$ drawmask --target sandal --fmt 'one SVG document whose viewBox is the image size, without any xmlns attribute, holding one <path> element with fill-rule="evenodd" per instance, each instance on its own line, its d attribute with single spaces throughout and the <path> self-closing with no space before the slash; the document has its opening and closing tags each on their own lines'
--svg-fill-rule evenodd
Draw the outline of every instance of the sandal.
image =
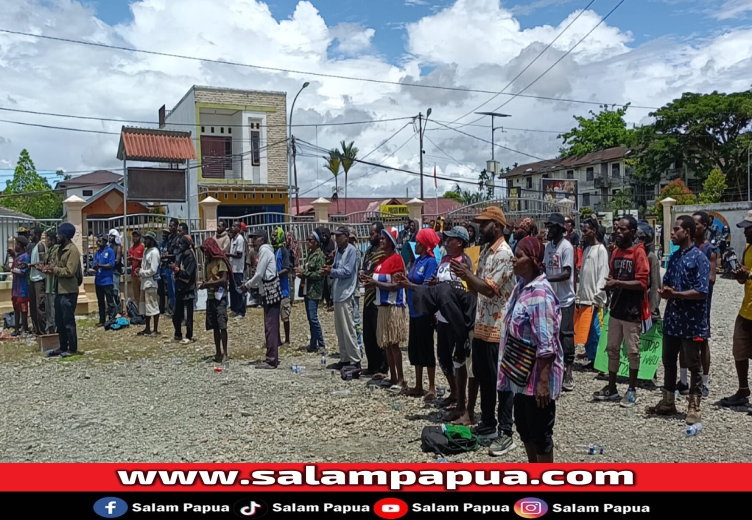
<svg viewBox="0 0 752 520">
<path fill-rule="evenodd" d="M 404 392 L 405 391 L 405 387 L 398 384 L 394 384 L 389 387 L 389 392 L 393 394 L 398 395 Z"/>
<path fill-rule="evenodd" d="M 424 397 L 424 401 L 427 402 L 432 402 L 436 400 L 436 396 L 434 392 L 430 392 L 430 390 Z"/>
</svg>

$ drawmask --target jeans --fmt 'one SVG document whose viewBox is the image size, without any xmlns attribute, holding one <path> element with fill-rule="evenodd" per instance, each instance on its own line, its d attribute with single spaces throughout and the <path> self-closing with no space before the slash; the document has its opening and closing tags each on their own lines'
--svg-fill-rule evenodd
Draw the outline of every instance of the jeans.
<svg viewBox="0 0 752 520">
<path fill-rule="evenodd" d="M 166 294 L 170 309 L 175 309 L 175 291 L 173 273 L 172 271 L 166 268 L 160 268 L 160 276 L 163 281 L 165 289 L 165 294 Z"/>
<path fill-rule="evenodd" d="M 495 342 L 488 342 L 473 338 L 472 352 L 473 374 L 479 385 L 480 394 L 481 424 L 478 428 L 489 429 L 496 429 L 498 424 L 498 432 L 512 435 L 514 394 L 510 391 L 497 391 L 499 352 L 499 344 Z M 498 422 L 496 403 L 498 393 Z"/>
<path fill-rule="evenodd" d="M 55 317 L 59 336 L 60 350 L 64 352 L 67 351 L 73 353 L 77 352 L 77 334 L 75 316 L 75 312 L 77 304 L 78 293 L 72 293 L 70 294 L 57 294 L 55 301 Z"/>
<path fill-rule="evenodd" d="M 693 395 L 702 395 L 703 380 L 702 382 L 701 349 L 702 342 L 695 341 L 691 339 L 677 338 L 663 334 L 663 347 L 662 360 L 664 368 L 664 389 L 672 393 L 676 390 L 677 372 L 677 358 L 680 350 L 683 350 L 684 356 L 690 375 L 689 393 Z"/>
<path fill-rule="evenodd" d="M 103 325 L 116 316 L 113 285 L 96 285 L 95 287 L 98 304 L 99 318 L 99 323 Z"/>
<path fill-rule="evenodd" d="M 598 311 L 593 313 L 593 318 L 590 329 L 587 342 L 585 345 L 586 354 L 589 361 L 594 362 L 596 357 L 601 332 L 600 319 L 600 308 Z"/>
<path fill-rule="evenodd" d="M 242 285 L 243 279 L 243 273 L 233 273 L 236 288 L 230 290 L 231 309 L 239 316 L 245 317 L 246 313 L 246 295 L 237 288 Z"/>
<path fill-rule="evenodd" d="M 362 329 L 361 325 L 360 304 L 360 297 L 356 294 L 354 300 L 353 317 L 356 331 L 357 341 L 357 345 L 361 352 L 361 357 L 363 354 L 363 350 Z"/>
<path fill-rule="evenodd" d="M 182 295 L 176 299 L 175 311 L 173 315 L 173 323 L 176 338 L 182 338 L 182 332 L 181 330 L 182 322 L 185 312 L 186 322 L 186 339 L 193 339 L 193 327 L 194 299 L 184 300 Z"/>
<path fill-rule="evenodd" d="M 321 326 L 318 317 L 319 300 L 313 300 L 306 297 L 304 301 L 307 317 L 309 322 L 310 334 L 310 341 L 309 348 L 310 350 L 321 349 L 325 349 L 325 345 Z"/>
</svg>

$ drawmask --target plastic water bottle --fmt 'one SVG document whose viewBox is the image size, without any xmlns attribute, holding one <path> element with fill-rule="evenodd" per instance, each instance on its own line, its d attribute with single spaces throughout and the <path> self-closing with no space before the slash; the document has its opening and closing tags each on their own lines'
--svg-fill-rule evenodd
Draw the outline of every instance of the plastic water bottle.
<svg viewBox="0 0 752 520">
<path fill-rule="evenodd" d="M 297 374 L 298 372 L 298 365 L 292 365 L 291 368 L 292 373 Z"/>
<path fill-rule="evenodd" d="M 436 460 L 437 463 L 447 463 L 449 462 L 446 458 L 442 457 Z"/>
<path fill-rule="evenodd" d="M 686 437 L 692 437 L 698 435 L 702 430 L 702 423 L 697 423 L 695 424 L 687 427 L 686 430 Z"/>
<path fill-rule="evenodd" d="M 323 372 L 326 368 L 327 363 L 326 354 L 324 350 L 321 355 L 321 369 Z"/>
<path fill-rule="evenodd" d="M 338 391 L 334 391 L 333 390 L 332 395 L 337 396 L 346 396 L 350 394 L 350 390 L 342 390 Z"/>
</svg>

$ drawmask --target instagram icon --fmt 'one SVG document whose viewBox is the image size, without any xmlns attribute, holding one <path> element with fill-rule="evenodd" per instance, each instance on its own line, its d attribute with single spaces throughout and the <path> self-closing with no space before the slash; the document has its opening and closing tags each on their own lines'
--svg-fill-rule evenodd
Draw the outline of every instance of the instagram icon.
<svg viewBox="0 0 752 520">
<path fill-rule="evenodd" d="M 548 506 L 546 502 L 537 498 L 531 497 L 518 500 L 515 504 L 514 510 L 517 515 L 523 518 L 530 519 L 535 519 L 544 516 L 548 511 Z"/>
</svg>

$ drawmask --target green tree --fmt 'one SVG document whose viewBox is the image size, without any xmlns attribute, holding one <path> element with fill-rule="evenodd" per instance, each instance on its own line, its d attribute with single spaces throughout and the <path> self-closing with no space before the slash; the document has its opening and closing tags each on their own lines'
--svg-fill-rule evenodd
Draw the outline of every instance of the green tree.
<svg viewBox="0 0 752 520">
<path fill-rule="evenodd" d="M 580 212 L 580 216 L 581 220 L 584 220 L 595 214 L 595 212 L 592 208 L 588 207 L 584 206 L 586 207 L 581 207 Z"/>
<path fill-rule="evenodd" d="M 632 191 L 629 187 L 628 189 L 619 190 L 610 200 L 607 205 L 608 209 L 612 211 L 627 210 L 635 209 L 635 204 Z"/>
<path fill-rule="evenodd" d="M 359 150 L 352 141 L 348 144 L 343 140 L 341 144 L 342 149 L 339 153 L 340 160 L 345 176 L 345 212 L 347 215 L 347 182 L 348 174 L 356 159 Z"/>
<path fill-rule="evenodd" d="M 633 130 L 628 129 L 624 117 L 628 109 L 629 104 L 612 111 L 607 105 L 602 105 L 600 113 L 590 112 L 591 117 L 573 116 L 579 125 L 558 137 L 563 139 L 564 146 L 560 149 L 561 158 L 574 157 L 581 157 L 589 153 L 621 146 L 629 146 L 632 142 Z"/>
<path fill-rule="evenodd" d="M 451 190 L 446 192 L 445 192 L 443 196 L 442 197 L 446 199 L 451 199 L 456 201 L 460 203 L 462 203 L 462 197 L 461 190 L 457 191 L 458 190 Z"/>
<path fill-rule="evenodd" d="M 663 188 L 656 202 L 656 214 L 659 222 L 662 222 L 663 216 L 663 207 L 660 202 L 664 199 L 670 197 L 676 200 L 678 205 L 688 205 L 696 203 L 696 197 L 692 191 L 687 187 L 681 179 L 676 179 Z"/>
<path fill-rule="evenodd" d="M 752 134 L 749 130 L 752 120 L 752 90 L 728 94 L 716 92 L 709 94 L 683 93 L 682 97 L 671 102 L 649 115 L 655 118 L 655 123 L 640 129 L 636 134 L 635 144 L 641 148 L 640 164 L 635 171 L 636 176 L 649 184 L 655 184 L 662 173 L 680 160 L 691 168 L 700 179 L 705 179 L 714 168 L 720 168 L 726 175 L 727 184 L 741 193 L 746 190 L 746 149 L 752 139 Z"/>
<path fill-rule="evenodd" d="M 63 213 L 63 195 L 52 191 L 51 187 L 46 179 L 38 174 L 28 152 L 25 148 L 21 153 L 12 180 L 7 181 L 6 188 L 0 201 L 0 205 L 32 216 L 36 218 L 60 218 Z"/>
<path fill-rule="evenodd" d="M 721 202 L 724 192 L 728 188 L 725 176 L 720 169 L 716 168 L 711 171 L 709 176 L 704 182 L 702 191 L 699 196 L 699 204 L 711 204 Z"/>
<path fill-rule="evenodd" d="M 323 157 L 325 161 L 324 168 L 331 172 L 334 176 L 335 180 L 335 187 L 333 191 L 334 194 L 338 195 L 340 191 L 338 184 L 338 177 L 341 167 L 341 159 L 339 150 L 333 149 L 328 152 L 328 155 Z M 337 210 L 339 214 L 339 199 L 337 196 Z"/>
</svg>

